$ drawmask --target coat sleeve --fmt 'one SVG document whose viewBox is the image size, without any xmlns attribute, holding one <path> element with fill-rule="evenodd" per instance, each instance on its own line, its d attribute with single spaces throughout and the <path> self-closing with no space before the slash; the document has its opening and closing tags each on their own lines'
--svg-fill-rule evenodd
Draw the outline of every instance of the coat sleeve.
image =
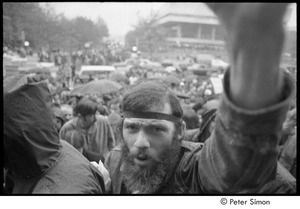
<svg viewBox="0 0 300 209">
<path fill-rule="evenodd" d="M 290 78 L 286 73 L 285 86 L 283 93 L 282 102 L 263 109 L 251 111 L 240 108 L 234 105 L 230 100 L 228 92 L 229 82 L 229 71 L 227 71 L 224 81 L 224 94 L 219 109 L 219 115 L 217 118 L 215 131 L 203 148 L 201 155 L 201 165 L 199 166 L 201 182 L 203 182 L 205 188 L 214 192 L 243 193 L 250 191 L 258 191 L 265 184 L 270 181 L 275 179 L 276 175 L 277 164 L 278 146 L 283 123 L 291 100 L 293 96 L 294 87 Z"/>
<path fill-rule="evenodd" d="M 275 179 L 276 175 L 278 148 L 280 134 L 290 100 L 292 99 L 294 88 L 291 78 L 287 75 L 285 77 L 285 87 L 283 93 L 282 101 L 269 107 L 258 110 L 246 110 L 238 107 L 231 102 L 228 95 L 229 79 L 229 70 L 224 75 L 224 93 L 217 113 L 215 129 L 211 136 L 205 143 L 202 149 L 195 153 L 185 160 L 182 167 L 182 173 L 187 178 L 192 176 L 193 182 L 190 182 L 191 189 L 197 185 L 198 189 L 206 193 L 225 193 L 229 194 L 257 192 L 268 182 Z"/>
</svg>

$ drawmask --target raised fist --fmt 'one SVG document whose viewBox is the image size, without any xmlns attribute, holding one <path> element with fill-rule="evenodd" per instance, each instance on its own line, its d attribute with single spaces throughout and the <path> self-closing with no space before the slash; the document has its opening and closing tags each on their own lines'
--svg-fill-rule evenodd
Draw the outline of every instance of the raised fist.
<svg viewBox="0 0 300 209">
<path fill-rule="evenodd" d="M 224 28 L 228 38 L 231 43 L 233 42 L 250 39 L 255 40 L 256 38 L 267 37 L 271 34 L 278 33 L 280 36 L 283 32 L 283 19 L 288 3 L 207 3 L 208 7 L 217 15 L 221 24 Z"/>
</svg>

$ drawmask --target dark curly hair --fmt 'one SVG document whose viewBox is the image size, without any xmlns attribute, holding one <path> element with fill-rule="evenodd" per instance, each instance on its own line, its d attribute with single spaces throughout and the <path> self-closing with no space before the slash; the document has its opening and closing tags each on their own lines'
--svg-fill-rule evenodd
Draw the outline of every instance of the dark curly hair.
<svg viewBox="0 0 300 209">
<path fill-rule="evenodd" d="M 176 117 L 181 118 L 183 117 L 183 111 L 181 106 L 180 101 L 177 96 L 168 89 L 168 87 L 161 83 L 153 81 L 147 81 L 139 84 L 134 86 L 124 95 L 123 100 L 121 104 L 121 112 L 128 111 L 139 111 L 143 112 L 148 111 L 155 105 L 164 105 L 166 102 L 170 104 L 171 110 L 171 114 Z M 181 130 L 180 128 L 182 125 L 182 120 L 174 123 L 175 127 L 175 135 Z M 117 127 L 117 134 L 120 136 L 122 132 L 122 128 L 123 120 L 121 120 Z"/>
<path fill-rule="evenodd" d="M 74 108 L 74 115 L 80 114 L 85 117 L 85 116 L 93 114 L 95 114 L 97 110 L 97 104 L 91 100 L 87 98 L 82 98 L 76 105 Z"/>
<path fill-rule="evenodd" d="M 153 106 L 158 105 L 164 105 L 167 101 L 171 107 L 172 115 L 181 119 L 183 115 L 183 111 L 178 97 L 169 90 L 168 87 L 158 82 L 152 81 L 147 81 L 135 86 L 127 92 L 124 96 L 121 106 L 122 111 L 149 111 Z"/>
</svg>

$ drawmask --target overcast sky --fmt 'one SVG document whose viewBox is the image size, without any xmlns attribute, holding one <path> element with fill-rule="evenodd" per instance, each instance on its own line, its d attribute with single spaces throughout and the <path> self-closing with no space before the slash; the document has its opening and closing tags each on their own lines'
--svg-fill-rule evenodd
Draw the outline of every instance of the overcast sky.
<svg viewBox="0 0 300 209">
<path fill-rule="evenodd" d="M 66 3 L 62 3 L 46 2 L 55 8 L 54 9 L 58 12 L 56 13 L 62 13 L 68 18 L 73 18 L 77 16 L 82 16 L 87 17 L 92 20 L 96 20 L 99 15 L 106 23 L 109 30 L 110 35 L 115 36 L 124 36 L 128 31 L 132 29 L 131 26 L 136 24 L 138 15 L 144 17 L 148 16 L 151 12 L 159 9 L 164 4 L 163 2 L 157 3 L 152 3 L 140 2 L 142 3 L 135 2 L 131 2 L 123 3 L 125 2 L 101 3 L 84 3 L 78 2 L 74 3 L 70 2 Z"/>
<path fill-rule="evenodd" d="M 155 11 L 159 9 L 165 3 L 161 2 L 155 3 L 139 2 L 109 2 L 105 3 L 87 2 L 83 3 L 79 2 L 66 2 L 62 3 L 46 2 L 55 8 L 54 9 L 59 13 L 63 13 L 67 18 L 73 18 L 77 16 L 82 16 L 87 17 L 92 20 L 96 20 L 99 15 L 106 23 L 111 37 L 126 36 L 124 35 L 133 28 L 131 26 L 136 24 L 138 15 L 145 17 L 150 14 L 151 10 Z M 296 9 L 294 9 L 289 22 L 288 25 L 292 27 L 296 27 Z M 296 4 L 293 4 L 294 8 L 296 8 Z"/>
</svg>

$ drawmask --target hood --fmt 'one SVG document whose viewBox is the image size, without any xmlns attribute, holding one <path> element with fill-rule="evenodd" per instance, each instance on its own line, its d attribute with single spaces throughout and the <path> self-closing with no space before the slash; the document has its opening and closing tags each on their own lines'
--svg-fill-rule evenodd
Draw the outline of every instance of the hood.
<svg viewBox="0 0 300 209">
<path fill-rule="evenodd" d="M 4 162 L 5 167 L 9 168 L 14 176 L 21 179 L 31 179 L 41 175 L 54 166 L 57 159 L 60 155 L 61 146 L 54 122 L 55 116 L 51 107 L 51 98 L 49 90 L 45 82 L 28 83 L 28 79 L 26 75 L 20 75 L 13 78 L 6 79 L 4 82 L 4 93 L 3 97 L 4 111 L 4 134 L 3 138 L 4 152 L 5 153 Z"/>
</svg>

